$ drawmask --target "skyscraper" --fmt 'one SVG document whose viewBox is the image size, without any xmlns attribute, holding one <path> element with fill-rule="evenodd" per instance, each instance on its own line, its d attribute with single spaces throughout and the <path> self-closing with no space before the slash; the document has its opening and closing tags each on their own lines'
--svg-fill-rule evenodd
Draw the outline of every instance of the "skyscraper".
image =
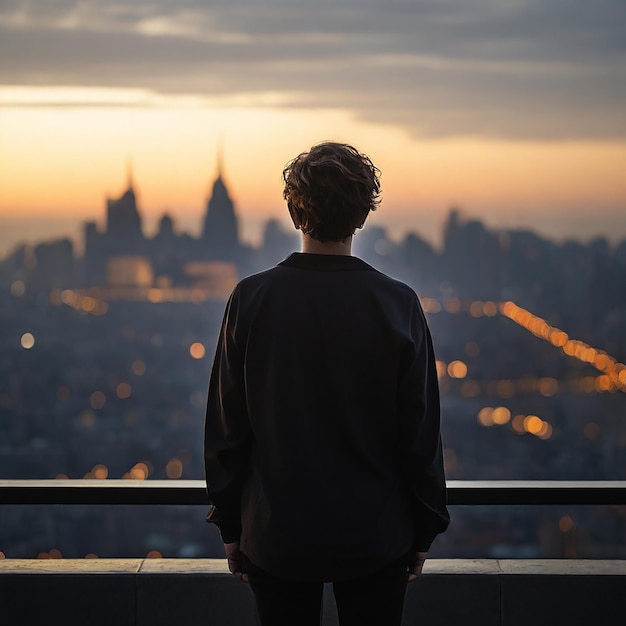
<svg viewBox="0 0 626 626">
<path fill-rule="evenodd" d="M 238 223 L 233 204 L 222 176 L 222 169 L 220 161 L 217 177 L 213 185 L 212 193 L 207 205 L 207 211 L 205 217 L 202 238 L 203 252 L 206 258 L 237 261 L 240 253 L 240 245 L 238 231 Z"/>
<path fill-rule="evenodd" d="M 133 186 L 132 174 L 129 169 L 128 180 L 128 187 L 121 197 L 116 199 L 107 198 L 107 223 L 106 232 L 111 252 L 118 254 L 136 253 L 143 239 L 141 224 L 141 218 L 137 208 L 135 192 Z"/>
</svg>

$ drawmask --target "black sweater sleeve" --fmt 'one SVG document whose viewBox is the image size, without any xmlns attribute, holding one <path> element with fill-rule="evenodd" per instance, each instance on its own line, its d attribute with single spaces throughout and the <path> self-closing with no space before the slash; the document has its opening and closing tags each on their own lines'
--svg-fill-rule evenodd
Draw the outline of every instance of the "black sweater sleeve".
<svg viewBox="0 0 626 626">
<path fill-rule="evenodd" d="M 204 440 L 205 473 L 208 493 L 212 507 L 207 516 L 207 522 L 217 524 L 225 543 L 238 541 L 241 533 L 241 494 L 249 460 L 251 435 L 245 395 L 243 350 L 239 344 L 237 337 L 239 318 L 239 302 L 237 289 L 227 302 L 209 381 Z"/>
<path fill-rule="evenodd" d="M 417 550 L 427 552 L 436 535 L 445 531 L 449 523 L 449 516 L 446 505 L 446 490 L 440 429 L 440 407 L 437 374 L 431 336 L 422 310 L 416 297 L 411 320 L 412 345 L 406 350 L 403 360 L 403 369 L 398 388 L 398 407 L 400 418 L 400 452 L 403 473 L 412 499 Z"/>
</svg>

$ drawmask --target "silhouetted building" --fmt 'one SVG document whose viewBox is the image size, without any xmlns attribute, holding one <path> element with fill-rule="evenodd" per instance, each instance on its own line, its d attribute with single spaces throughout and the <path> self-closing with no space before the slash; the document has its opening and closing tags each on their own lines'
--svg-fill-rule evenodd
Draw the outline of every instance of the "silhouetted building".
<svg viewBox="0 0 626 626">
<path fill-rule="evenodd" d="M 43 286 L 50 288 L 62 288 L 71 286 L 74 280 L 74 264 L 73 245 L 71 240 L 67 238 L 63 238 L 58 240 L 40 243 L 35 246 L 34 251 L 37 268 L 37 275 Z"/>
<path fill-rule="evenodd" d="M 131 174 L 128 178 L 128 187 L 119 198 L 106 198 L 106 223 L 104 232 L 100 232 L 95 222 L 88 222 L 84 224 L 85 250 L 83 262 L 83 282 L 89 286 L 102 286 L 106 284 L 118 284 L 120 276 L 130 270 L 128 264 L 128 258 L 142 258 L 150 267 L 150 272 L 141 271 L 141 285 L 148 286 L 146 277 L 151 276 L 151 283 L 158 284 L 193 286 L 195 278 L 185 270 L 187 264 L 201 262 L 214 262 L 231 264 L 227 271 L 220 265 L 220 270 L 212 275 L 211 284 L 219 282 L 219 292 L 236 277 L 250 269 L 250 250 L 240 244 L 238 232 L 238 222 L 233 203 L 223 179 L 220 166 L 207 207 L 202 236 L 198 239 L 184 233 L 176 234 L 172 217 L 166 213 L 161 217 L 157 234 L 151 239 L 147 239 L 142 233 L 142 221 Z"/>
<path fill-rule="evenodd" d="M 212 193 L 207 205 L 202 236 L 203 253 L 206 258 L 237 261 L 239 257 L 240 249 L 238 230 L 238 222 L 233 203 L 223 179 L 221 169 L 213 185 Z"/>
<path fill-rule="evenodd" d="M 133 188 L 132 179 L 129 175 L 128 188 L 120 198 L 107 198 L 107 224 L 106 231 L 109 251 L 119 254 L 134 254 L 143 242 L 144 238 L 142 233 L 141 218 L 137 208 L 135 192 Z"/>
</svg>

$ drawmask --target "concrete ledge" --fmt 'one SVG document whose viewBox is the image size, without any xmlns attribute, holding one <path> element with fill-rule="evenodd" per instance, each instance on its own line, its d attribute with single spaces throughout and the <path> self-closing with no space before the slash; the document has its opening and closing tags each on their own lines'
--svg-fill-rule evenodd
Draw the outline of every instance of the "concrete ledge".
<svg viewBox="0 0 626 626">
<path fill-rule="evenodd" d="M 148 559 L 36 560 L 0 559 L 0 614 L 3 622 L 12 626 L 63 625 L 169 626 L 173 624 L 223 626 L 243 626 L 255 624 L 253 600 L 249 588 L 231 577 L 223 559 Z M 427 561 L 422 579 L 409 587 L 403 626 L 422 624 L 500 626 L 613 625 L 626 613 L 626 561 L 544 560 L 464 560 L 442 559 Z M 337 622 L 331 588 L 325 588 L 324 626 L 335 626 Z"/>
</svg>

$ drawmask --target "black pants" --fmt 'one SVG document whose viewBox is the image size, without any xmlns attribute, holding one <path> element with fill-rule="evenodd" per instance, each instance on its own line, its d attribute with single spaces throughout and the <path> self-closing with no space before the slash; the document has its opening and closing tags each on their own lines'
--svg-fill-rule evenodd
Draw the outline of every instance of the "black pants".
<svg viewBox="0 0 626 626">
<path fill-rule="evenodd" d="M 401 622 L 408 575 L 409 556 L 397 560 L 371 575 L 346 581 L 333 582 L 333 589 L 337 606 L 340 626 L 400 626 Z M 320 626 L 322 605 L 323 582 L 300 582 L 281 579 L 259 568 L 246 559 L 249 582 L 254 594 L 261 626 Z"/>
</svg>

